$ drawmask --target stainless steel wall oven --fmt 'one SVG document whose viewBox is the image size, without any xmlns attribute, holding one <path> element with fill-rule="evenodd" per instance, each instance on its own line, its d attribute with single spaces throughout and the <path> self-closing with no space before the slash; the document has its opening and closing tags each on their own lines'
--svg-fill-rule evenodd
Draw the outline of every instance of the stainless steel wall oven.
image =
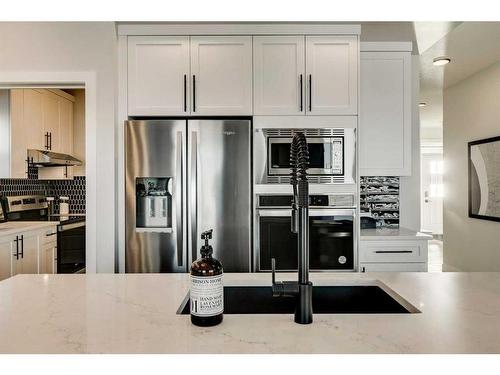
<svg viewBox="0 0 500 375">
<path fill-rule="evenodd" d="M 311 195 L 310 200 L 309 218 L 310 240 L 310 269 L 314 271 L 324 271 L 339 270 L 352 271 L 355 267 L 354 251 L 355 247 L 355 216 L 354 195 Z M 254 271 L 271 271 L 271 258 L 276 258 L 276 269 L 280 271 L 297 271 L 297 234 L 291 232 L 291 195 L 257 195 L 257 202 L 254 265 Z"/>
</svg>

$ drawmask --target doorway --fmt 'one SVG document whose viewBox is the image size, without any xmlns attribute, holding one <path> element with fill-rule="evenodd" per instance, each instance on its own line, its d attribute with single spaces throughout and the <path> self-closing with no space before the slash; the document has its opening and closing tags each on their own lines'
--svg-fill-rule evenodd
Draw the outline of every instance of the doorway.
<svg viewBox="0 0 500 375">
<path fill-rule="evenodd" d="M 421 231 L 430 233 L 437 238 L 442 239 L 443 231 L 443 153 L 423 153 L 421 159 L 421 221 Z"/>
</svg>

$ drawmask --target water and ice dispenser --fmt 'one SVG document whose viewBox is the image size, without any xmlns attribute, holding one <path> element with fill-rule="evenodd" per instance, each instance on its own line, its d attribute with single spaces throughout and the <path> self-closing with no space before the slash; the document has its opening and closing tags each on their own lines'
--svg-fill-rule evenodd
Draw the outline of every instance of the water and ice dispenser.
<svg viewBox="0 0 500 375">
<path fill-rule="evenodd" d="M 141 177 L 136 179 L 136 231 L 147 231 L 172 232 L 172 177 Z"/>
</svg>

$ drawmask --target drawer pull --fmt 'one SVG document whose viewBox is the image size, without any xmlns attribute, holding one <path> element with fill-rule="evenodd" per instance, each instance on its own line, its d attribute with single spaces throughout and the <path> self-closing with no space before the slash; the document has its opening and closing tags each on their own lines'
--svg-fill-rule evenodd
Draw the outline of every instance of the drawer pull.
<svg viewBox="0 0 500 375">
<path fill-rule="evenodd" d="M 393 250 L 395 251 L 387 250 L 378 250 L 374 252 L 376 253 L 383 254 L 398 254 L 413 253 L 413 251 L 409 250 Z"/>
<path fill-rule="evenodd" d="M 46 234 L 46 238 L 47 237 L 53 236 L 57 234 L 57 232 L 53 232 L 53 233 Z"/>
</svg>

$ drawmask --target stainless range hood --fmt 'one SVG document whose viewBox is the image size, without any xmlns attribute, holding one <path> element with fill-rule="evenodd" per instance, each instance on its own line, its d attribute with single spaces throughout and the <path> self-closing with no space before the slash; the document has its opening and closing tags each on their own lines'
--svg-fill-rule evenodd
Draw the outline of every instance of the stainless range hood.
<svg viewBox="0 0 500 375">
<path fill-rule="evenodd" d="M 51 151 L 43 150 L 32 149 L 28 149 L 27 153 L 29 164 L 35 167 L 47 167 L 70 166 L 82 166 L 82 161 L 79 160 L 72 156 L 67 154 L 57 153 Z"/>
</svg>

